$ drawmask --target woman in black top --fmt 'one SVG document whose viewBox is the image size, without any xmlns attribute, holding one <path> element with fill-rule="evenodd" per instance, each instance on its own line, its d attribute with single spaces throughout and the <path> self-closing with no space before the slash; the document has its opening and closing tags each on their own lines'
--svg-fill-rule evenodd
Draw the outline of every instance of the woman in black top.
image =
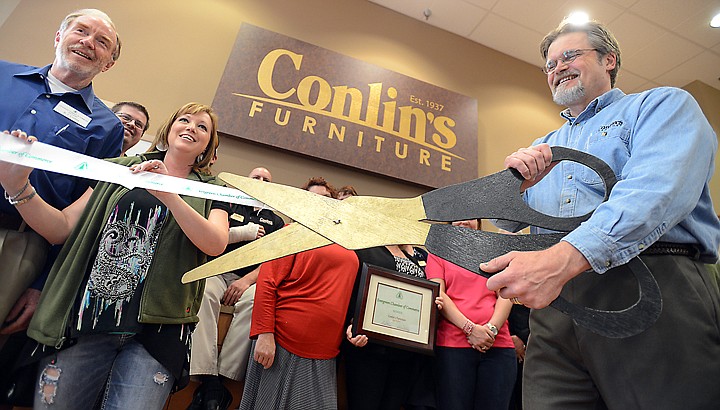
<svg viewBox="0 0 720 410">
<path fill-rule="evenodd" d="M 434 408 L 434 385 L 430 379 L 432 365 L 430 361 L 431 357 L 405 350 L 390 347 L 374 343 L 364 335 L 352 335 L 351 326 L 348 326 L 345 340 L 342 347 L 345 363 L 347 400 L 349 409 L 398 409 L 402 407 L 406 409 Z M 425 278 L 424 269 L 427 254 L 424 250 L 407 245 L 393 245 L 356 250 L 360 263 L 360 270 L 363 263 L 377 266 L 420 278 Z M 351 311 L 356 304 L 359 285 L 358 278 L 350 305 Z"/>
</svg>

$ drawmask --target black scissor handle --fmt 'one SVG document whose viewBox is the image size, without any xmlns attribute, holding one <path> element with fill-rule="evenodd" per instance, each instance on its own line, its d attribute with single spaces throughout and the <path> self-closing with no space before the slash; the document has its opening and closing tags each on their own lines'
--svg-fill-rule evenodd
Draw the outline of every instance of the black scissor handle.
<svg viewBox="0 0 720 410">
<path fill-rule="evenodd" d="M 427 219 L 446 222 L 479 218 L 491 218 L 512 221 L 561 232 L 569 232 L 576 228 L 593 213 L 571 218 L 552 217 L 530 208 L 523 200 L 519 190 L 524 179 L 514 168 L 505 170 L 479 179 L 434 190 L 422 196 Z M 447 225 L 434 224 L 431 228 L 425 244 L 429 252 L 478 274 L 488 277 L 493 275 L 480 271 L 479 264 L 511 251 L 528 251 L 545 249 L 560 241 L 565 234 L 515 235 L 504 235 L 481 231 L 474 231 Z M 639 298 L 633 305 L 618 311 L 608 311 L 574 305 L 560 296 L 549 305 L 567 315 L 577 324 L 597 334 L 610 338 L 623 338 L 639 334 L 656 322 L 662 310 L 662 299 L 658 284 L 645 264 L 638 258 L 634 258 L 626 265 L 639 282 Z M 607 200 L 617 180 L 613 171 L 605 162 L 587 153 L 563 147 L 552 147 L 553 162 L 568 160 L 580 163 L 595 171 L 602 179 L 605 189 L 603 202 Z"/>
<path fill-rule="evenodd" d="M 467 229 L 445 224 L 432 224 L 426 242 L 426 248 L 431 253 L 475 273 L 490 278 L 493 274 L 479 270 L 480 264 L 511 251 L 534 251 L 546 249 L 560 241 L 565 233 L 521 235 L 512 235 Z M 622 338 L 636 335 L 644 331 L 657 321 L 662 310 L 662 298 L 658 284 L 645 264 L 637 257 L 630 260 L 627 264 L 615 269 L 629 269 L 637 279 L 639 291 L 638 300 L 627 308 L 616 311 L 601 310 L 572 304 L 560 296 L 549 305 L 571 317 L 576 324 L 600 335 L 610 338 Z"/>
<path fill-rule="evenodd" d="M 612 311 L 595 309 L 584 306 L 579 306 L 568 301 L 561 296 L 551 302 L 550 306 L 571 317 L 576 324 L 604 337 L 611 338 L 624 338 L 634 336 L 643 332 L 657 321 L 662 311 L 663 302 L 659 286 L 649 269 L 639 257 L 634 257 L 623 267 L 630 270 L 637 280 L 639 293 L 638 300 L 630 306 L 622 310 Z M 611 274 L 609 271 L 604 274 Z"/>
<path fill-rule="evenodd" d="M 428 220 L 447 222 L 480 218 L 491 219 L 500 219 L 519 222 L 542 228 L 564 232 L 572 231 L 591 216 L 592 212 L 581 216 L 567 218 L 551 216 L 534 210 L 523 201 L 520 188 L 524 179 L 515 169 L 508 169 L 474 180 L 436 189 L 421 196 Z M 587 153 L 564 147 L 552 147 L 553 162 L 568 160 L 585 165 L 597 173 L 601 178 L 605 187 L 604 201 L 608 199 L 611 190 L 617 180 L 615 174 L 607 164 L 598 158 Z"/>
<path fill-rule="evenodd" d="M 433 224 L 426 239 L 425 246 L 429 252 L 470 271 L 488 278 L 494 274 L 484 272 L 479 269 L 480 264 L 505 254 L 511 251 L 534 251 L 546 249 L 558 243 L 567 233 L 520 235 L 511 235 L 485 231 L 468 229 L 445 224 Z"/>
</svg>

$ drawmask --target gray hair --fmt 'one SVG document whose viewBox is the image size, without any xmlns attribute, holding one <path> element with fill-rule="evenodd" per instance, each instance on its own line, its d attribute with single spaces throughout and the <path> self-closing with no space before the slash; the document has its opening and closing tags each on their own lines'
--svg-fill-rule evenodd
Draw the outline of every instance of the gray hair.
<svg viewBox="0 0 720 410">
<path fill-rule="evenodd" d="M 546 35 L 541 42 L 540 47 L 542 58 L 546 60 L 550 45 L 561 35 L 570 33 L 579 32 L 586 33 L 592 48 L 598 51 L 599 56 L 603 56 L 611 53 L 615 55 L 616 59 L 616 66 L 609 72 L 610 76 L 611 87 L 614 87 L 618 71 L 621 65 L 621 52 L 617 41 L 613 34 L 602 24 L 596 21 L 592 21 L 581 24 L 577 24 L 564 20 L 557 28 Z"/>
</svg>

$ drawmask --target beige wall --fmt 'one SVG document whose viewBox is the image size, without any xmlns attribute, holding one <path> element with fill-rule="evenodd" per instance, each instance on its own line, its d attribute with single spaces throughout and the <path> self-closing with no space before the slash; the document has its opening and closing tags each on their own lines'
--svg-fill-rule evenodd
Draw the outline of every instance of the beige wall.
<svg viewBox="0 0 720 410">
<path fill-rule="evenodd" d="M 147 105 L 152 118 L 151 132 L 176 108 L 188 101 L 211 103 L 241 23 L 244 21 L 476 98 L 479 104 L 479 176 L 501 169 L 504 155 L 558 125 L 557 108 L 550 102 L 542 73 L 534 67 L 449 33 L 437 29 L 363 0 L 324 0 L 170 1 L 62 1 L 22 0 L 0 30 L 0 58 L 37 65 L 50 63 L 53 55 L 52 40 L 58 24 L 67 12 L 79 7 L 97 7 L 107 12 L 116 23 L 124 44 L 121 58 L 112 69 L 96 78 L 95 85 L 98 96 L 108 101 L 135 100 Z M 353 184 L 364 194 L 401 197 L 418 195 L 426 189 L 393 181 L 238 140 L 224 140 L 217 169 L 244 174 L 260 163 L 270 168 L 277 182 L 300 186 L 309 176 L 322 175 L 336 185 Z M 34 29 L 27 30 L 30 21 Z"/>
<path fill-rule="evenodd" d="M 551 102 L 543 74 L 535 67 L 480 45 L 363 0 L 222 0 L 180 1 L 176 0 L 70 1 L 21 0 L 0 28 L 0 58 L 35 65 L 50 64 L 53 56 L 52 40 L 60 20 L 71 10 L 83 7 L 95 7 L 106 11 L 116 23 L 124 44 L 122 55 L 115 67 L 95 79 L 96 94 L 108 101 L 135 100 L 147 105 L 152 118 L 151 131 L 155 130 L 172 111 L 188 101 L 211 102 L 241 23 L 245 21 L 478 99 L 479 176 L 498 171 L 506 154 L 561 125 L 558 107 Z M 322 175 L 336 185 L 353 184 L 363 194 L 396 197 L 414 196 L 425 192 L 424 188 L 387 179 L 235 139 L 225 139 L 222 143 L 217 170 L 245 174 L 258 165 L 268 166 L 276 182 L 300 186 L 309 176 Z M 719 96 L 710 94 L 711 111 L 717 130 Z"/>
</svg>

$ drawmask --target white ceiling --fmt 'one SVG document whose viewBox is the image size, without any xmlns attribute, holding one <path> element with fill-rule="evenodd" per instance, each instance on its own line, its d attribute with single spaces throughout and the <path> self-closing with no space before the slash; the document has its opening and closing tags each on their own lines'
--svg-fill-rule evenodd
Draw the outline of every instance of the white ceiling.
<svg viewBox="0 0 720 410">
<path fill-rule="evenodd" d="M 557 27 L 564 17 L 576 10 L 585 11 L 591 18 L 606 24 L 615 35 L 622 48 L 622 64 L 616 86 L 627 92 L 635 92 L 661 85 L 682 87 L 695 80 L 699 80 L 708 85 L 720 90 L 720 28 L 711 28 L 708 21 L 720 11 L 720 1 L 716 0 L 368 0 L 375 3 L 444 30 L 451 32 L 539 67 L 543 64 L 539 51 L 539 44 L 545 34 Z M 426 20 L 423 11 L 430 8 L 431 14 Z"/>
</svg>

